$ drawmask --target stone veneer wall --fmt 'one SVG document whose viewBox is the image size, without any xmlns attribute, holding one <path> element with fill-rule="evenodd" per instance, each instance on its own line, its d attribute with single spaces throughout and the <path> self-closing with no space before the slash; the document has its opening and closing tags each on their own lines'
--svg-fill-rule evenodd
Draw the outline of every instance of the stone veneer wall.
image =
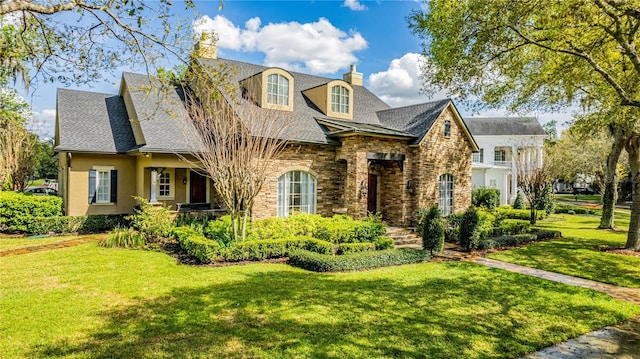
<svg viewBox="0 0 640 359">
<path fill-rule="evenodd" d="M 316 213 L 326 216 L 332 216 L 334 209 L 345 207 L 343 187 L 344 162 L 336 162 L 336 145 L 304 144 L 294 144 L 288 146 L 273 163 L 267 175 L 264 185 L 255 199 L 252 215 L 254 219 L 273 217 L 277 216 L 277 180 L 284 173 L 297 170 L 309 172 L 316 177 L 317 190 L 316 201 Z"/>
<path fill-rule="evenodd" d="M 418 197 L 417 204 L 418 208 L 426 208 L 438 204 L 439 192 L 439 176 L 443 174 L 452 174 L 454 178 L 454 212 L 458 213 L 466 210 L 471 204 L 471 145 L 462 128 L 463 124 L 457 121 L 451 107 L 448 107 L 440 116 L 423 139 L 416 151 L 418 158 L 415 178 L 418 189 L 417 193 Z M 451 132 L 448 138 L 444 136 L 444 124 L 446 120 L 451 120 Z"/>
</svg>

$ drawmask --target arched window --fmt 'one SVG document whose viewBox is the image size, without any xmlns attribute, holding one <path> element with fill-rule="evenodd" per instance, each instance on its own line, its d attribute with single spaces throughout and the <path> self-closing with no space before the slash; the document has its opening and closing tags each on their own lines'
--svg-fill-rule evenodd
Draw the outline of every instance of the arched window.
<svg viewBox="0 0 640 359">
<path fill-rule="evenodd" d="M 454 179 L 453 175 L 449 174 L 444 174 L 439 177 L 439 207 L 441 215 L 448 215 L 453 213 L 454 203 Z"/>
<path fill-rule="evenodd" d="M 273 105 L 288 106 L 289 102 L 289 80 L 285 77 L 279 74 L 272 74 L 268 75 L 267 82 L 267 103 Z"/>
<path fill-rule="evenodd" d="M 337 85 L 332 87 L 331 98 L 331 108 L 332 112 L 336 113 L 347 114 L 349 113 L 349 90 L 343 86 Z"/>
<path fill-rule="evenodd" d="M 278 178 L 277 197 L 277 213 L 278 217 L 285 217 L 292 214 L 303 213 L 313 214 L 316 210 L 316 180 L 314 176 L 307 172 L 299 171 L 292 171 L 284 174 Z"/>
</svg>

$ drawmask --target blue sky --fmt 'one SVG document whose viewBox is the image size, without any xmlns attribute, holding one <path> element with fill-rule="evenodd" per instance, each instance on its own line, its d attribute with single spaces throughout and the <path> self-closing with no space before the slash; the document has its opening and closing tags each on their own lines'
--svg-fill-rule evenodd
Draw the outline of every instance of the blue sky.
<svg viewBox="0 0 640 359">
<path fill-rule="evenodd" d="M 438 92 L 431 98 L 420 92 L 423 87 L 419 68 L 421 41 L 409 31 L 406 18 L 412 10 L 421 8 L 424 2 L 412 1 L 361 1 L 356 0 L 330 1 L 242 1 L 226 0 L 222 11 L 218 11 L 219 1 L 195 1 L 198 17 L 191 19 L 191 30 L 195 33 L 214 30 L 219 35 L 218 56 L 226 58 L 271 66 L 279 66 L 289 70 L 342 79 L 342 74 L 348 71 L 351 64 L 357 64 L 357 71 L 364 73 L 364 85 L 393 107 L 425 102 L 445 97 L 446 93 Z M 61 84 L 41 84 L 26 97 L 33 107 L 34 116 L 32 127 L 43 137 L 51 137 L 54 133 L 55 111 L 55 90 Z M 119 82 L 119 71 L 96 83 L 72 87 L 96 92 L 117 93 Z M 541 112 L 537 113 L 518 114 L 538 117 L 542 123 L 552 119 L 564 122 L 571 118 L 570 113 L 552 114 Z M 505 111 L 498 109 L 471 114 L 463 106 L 457 105 L 463 116 L 505 116 Z M 142 69 L 124 67 L 117 70 L 137 71 Z M 186 11 L 175 16 L 187 16 Z"/>
</svg>

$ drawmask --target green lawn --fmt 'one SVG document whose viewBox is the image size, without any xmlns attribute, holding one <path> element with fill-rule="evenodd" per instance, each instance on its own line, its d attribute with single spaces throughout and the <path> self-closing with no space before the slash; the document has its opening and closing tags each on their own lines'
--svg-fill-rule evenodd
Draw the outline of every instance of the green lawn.
<svg viewBox="0 0 640 359">
<path fill-rule="evenodd" d="M 90 243 L 70 248 L 0 258 L 0 353 L 9 358 L 59 357 L 90 358 L 198 357 L 339 358 L 425 357 L 434 358 L 512 358 L 638 314 L 640 307 L 614 300 L 602 293 L 463 262 L 428 263 L 341 274 L 321 274 L 304 271 L 282 264 L 256 264 L 215 268 L 178 265 L 174 259 L 157 252 L 101 248 Z"/>
<path fill-rule="evenodd" d="M 591 202 L 594 204 L 600 204 L 601 200 L 601 196 L 599 195 L 585 195 L 581 194 L 577 196 L 577 200 L 580 202 Z M 576 200 L 576 196 L 572 194 L 555 194 L 556 198 L 563 201 L 571 202 Z"/>
<path fill-rule="evenodd" d="M 75 238 L 71 236 L 53 236 L 55 237 L 37 238 L 15 237 L 0 237 L 0 251 L 12 250 L 47 244 L 61 242 Z"/>
<path fill-rule="evenodd" d="M 490 258 L 556 272 L 627 287 L 640 287 L 640 257 L 634 257 L 597 251 L 597 246 L 614 246 L 623 247 L 626 241 L 626 230 L 629 224 L 629 215 L 616 212 L 616 226 L 621 230 L 614 231 L 597 229 L 600 219 L 598 215 L 580 215 L 554 214 L 547 219 L 538 223 L 539 227 L 561 231 L 564 238 L 532 244 L 518 249 L 498 252 L 488 255 Z"/>
</svg>

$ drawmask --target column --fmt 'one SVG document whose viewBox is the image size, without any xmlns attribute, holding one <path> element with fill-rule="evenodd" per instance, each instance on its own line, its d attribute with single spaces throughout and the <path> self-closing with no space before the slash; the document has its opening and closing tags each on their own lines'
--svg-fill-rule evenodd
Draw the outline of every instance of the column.
<svg viewBox="0 0 640 359">
<path fill-rule="evenodd" d="M 543 147 L 541 146 L 539 146 L 537 150 L 538 153 L 537 156 L 538 167 L 541 168 L 543 167 Z"/>
<path fill-rule="evenodd" d="M 151 177 L 150 198 L 150 203 L 157 203 L 157 169 L 152 167 L 151 172 Z"/>
</svg>

